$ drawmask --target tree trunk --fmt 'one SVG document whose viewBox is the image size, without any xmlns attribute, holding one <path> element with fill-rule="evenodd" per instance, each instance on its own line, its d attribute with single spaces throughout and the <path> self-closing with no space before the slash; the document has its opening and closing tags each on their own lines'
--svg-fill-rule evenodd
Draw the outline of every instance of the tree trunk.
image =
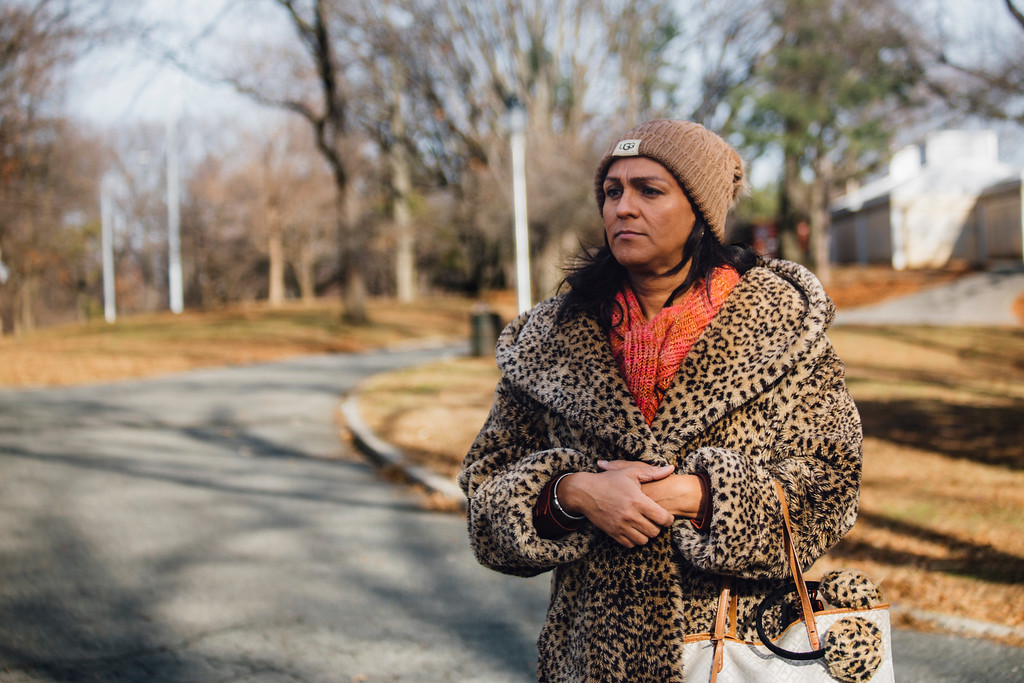
<svg viewBox="0 0 1024 683">
<path fill-rule="evenodd" d="M 816 275 L 823 286 L 828 287 L 831 283 L 831 229 L 828 191 L 831 184 L 831 164 L 823 152 L 819 152 L 818 160 L 815 164 L 815 178 L 811 188 L 810 207 L 810 238 Z"/>
<path fill-rule="evenodd" d="M 620 18 L 609 18 L 606 22 L 619 59 L 619 74 L 622 79 L 622 92 L 625 102 L 623 106 L 624 126 L 631 127 L 640 123 L 642 106 L 641 102 L 642 80 L 648 66 L 635 58 L 639 51 L 638 44 L 641 39 L 642 21 L 635 3 L 626 3 Z M 620 35 L 625 30 L 625 36 Z"/>
<path fill-rule="evenodd" d="M 780 198 L 778 233 L 779 252 L 778 257 L 799 263 L 806 263 L 806 256 L 800 242 L 798 231 L 798 226 L 803 219 L 799 212 L 800 203 L 799 198 L 801 181 L 800 176 L 799 161 L 794 154 L 786 153 L 783 166 L 783 177 L 779 188 Z"/>
<path fill-rule="evenodd" d="M 563 281 L 567 259 L 579 251 L 579 240 L 577 234 L 571 231 L 562 231 L 559 235 L 551 237 L 541 249 L 536 260 L 537 264 L 535 268 L 537 284 L 536 288 L 538 298 L 545 299 L 554 295 Z"/>
<path fill-rule="evenodd" d="M 343 187 L 338 187 L 338 223 L 341 273 L 343 288 L 344 319 L 352 324 L 365 324 L 368 320 L 366 301 L 367 294 L 363 269 L 365 242 L 357 228 L 360 209 L 356 192 L 352 182 Z"/>
<path fill-rule="evenodd" d="M 1014 4 L 1012 0 L 1005 0 L 1005 3 L 1008 9 L 1012 16 L 1023 29 L 1024 27 L 1024 15 Z"/>
<path fill-rule="evenodd" d="M 285 301 L 285 260 L 280 212 L 274 207 L 267 207 L 267 243 L 269 266 L 269 276 L 268 299 L 270 306 L 276 308 L 282 306 Z"/>
<path fill-rule="evenodd" d="M 366 243 L 357 227 L 359 213 L 347 163 L 348 158 L 354 158 L 345 147 L 347 131 L 347 98 L 349 94 L 345 89 L 343 73 L 339 73 L 335 59 L 331 25 L 328 19 L 329 2 L 317 0 L 312 5 L 312 21 L 305 20 L 291 0 L 276 0 L 288 13 L 316 69 L 324 104 L 323 112 L 316 112 L 302 102 L 290 101 L 284 107 L 300 114 L 312 125 L 319 149 L 330 166 L 334 177 L 340 276 L 343 289 L 344 319 L 359 325 L 367 321 L 365 277 L 362 270 L 362 263 L 365 256 L 361 248 Z"/>
<path fill-rule="evenodd" d="M 316 297 L 314 271 L 314 259 L 313 252 L 309 244 L 302 244 L 299 249 L 298 263 L 294 265 L 301 297 L 303 304 L 308 306 L 314 302 Z"/>
<path fill-rule="evenodd" d="M 15 326 L 14 319 L 14 313 L 13 306 L 6 297 L 0 297 L 0 338 L 6 334 L 13 334 Z"/>
<path fill-rule="evenodd" d="M 411 177 L 408 150 L 405 143 L 406 127 L 404 104 L 404 91 L 409 83 L 404 66 L 399 60 L 395 60 L 392 95 L 393 103 L 391 121 L 391 131 L 393 138 L 389 156 L 393 201 L 393 216 L 396 242 L 395 263 L 396 287 L 398 300 L 404 302 L 414 301 L 416 297 L 416 267 L 415 238 L 410 207 Z"/>
<path fill-rule="evenodd" d="M 395 257 L 396 279 L 397 296 L 399 301 L 406 302 L 414 301 L 417 297 L 416 283 L 417 279 L 415 237 L 410 213 L 406 201 L 400 201 L 395 207 L 396 252 Z"/>
<path fill-rule="evenodd" d="M 26 275 L 19 292 L 19 307 L 18 322 L 15 330 L 18 335 L 35 329 L 34 301 L 36 277 L 32 275 Z"/>
</svg>

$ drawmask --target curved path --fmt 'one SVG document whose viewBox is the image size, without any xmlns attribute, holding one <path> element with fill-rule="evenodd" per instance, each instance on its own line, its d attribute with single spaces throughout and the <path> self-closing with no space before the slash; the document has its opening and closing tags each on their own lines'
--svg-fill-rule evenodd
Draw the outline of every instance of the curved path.
<svg viewBox="0 0 1024 683">
<path fill-rule="evenodd" d="M 1024 267 L 1015 267 L 976 273 L 962 277 L 948 284 L 934 286 L 913 294 L 894 298 L 876 304 L 842 310 L 837 313 L 836 324 L 897 325 L 980 326 L 1018 327 L 1023 323 L 1013 310 L 1015 304 L 1024 294 Z"/>
<path fill-rule="evenodd" d="M 412 491 L 385 483 L 339 437 L 335 422 L 341 395 L 367 374 L 437 358 L 443 350 L 364 355 L 307 357 L 275 364 L 195 372 L 162 379 L 65 389 L 0 391 L 0 681 L 291 681 L 314 682 L 385 681 L 532 681 L 536 639 L 544 609 L 547 579 L 516 580 L 481 569 L 471 558 L 461 517 L 425 511 Z M 897 669 L 903 681 L 1007 681 L 1024 679 L 1024 650 L 899 631 Z"/>
</svg>

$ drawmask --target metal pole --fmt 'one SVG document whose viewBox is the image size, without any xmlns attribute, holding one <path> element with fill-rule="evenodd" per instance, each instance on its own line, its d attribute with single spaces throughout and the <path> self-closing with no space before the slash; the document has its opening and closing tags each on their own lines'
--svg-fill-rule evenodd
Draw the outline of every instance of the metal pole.
<svg viewBox="0 0 1024 683">
<path fill-rule="evenodd" d="M 104 318 L 108 324 L 116 321 L 115 287 L 113 254 L 111 177 L 106 173 L 101 180 L 101 250 L 103 277 Z"/>
<path fill-rule="evenodd" d="M 183 310 L 183 281 L 180 245 L 180 201 L 177 134 L 177 126 L 180 110 L 180 81 L 173 102 L 168 112 L 166 141 L 167 147 L 167 185 L 168 245 L 168 274 L 170 309 L 174 314 L 180 314 Z"/>
<path fill-rule="evenodd" d="M 514 102 L 509 111 L 509 120 L 511 131 L 511 146 L 513 173 L 514 228 L 516 251 L 516 277 L 518 309 L 521 313 L 531 307 L 531 291 L 526 188 L 525 167 L 525 111 L 520 104 Z"/>
</svg>

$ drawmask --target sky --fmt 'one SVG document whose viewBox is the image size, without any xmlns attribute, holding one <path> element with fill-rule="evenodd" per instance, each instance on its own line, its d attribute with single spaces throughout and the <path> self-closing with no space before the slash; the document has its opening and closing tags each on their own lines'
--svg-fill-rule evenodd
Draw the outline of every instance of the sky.
<svg viewBox="0 0 1024 683">
<path fill-rule="evenodd" d="M 259 109 L 256 105 L 227 86 L 214 86 L 190 77 L 152 54 L 158 49 L 153 41 L 143 45 L 128 41 L 98 48 L 90 52 L 73 68 L 71 76 L 72 108 L 77 118 L 103 126 L 115 126 L 132 121 L 164 122 L 171 107 L 179 99 L 182 118 L 214 118 L 248 113 Z M 225 21 L 238 11 L 239 0 L 145 0 L 132 5 L 131 18 L 149 24 L 181 25 L 192 34 L 199 33 L 213 21 Z M 171 35 L 165 31 L 160 31 L 161 36 Z"/>
<path fill-rule="evenodd" d="M 190 122 L 215 122 L 227 118 L 256 126 L 261 121 L 277 116 L 226 86 L 216 86 L 201 82 L 154 58 L 143 58 L 137 45 L 113 45 L 92 52 L 72 70 L 69 105 L 75 117 L 103 128 L 116 129 L 120 126 L 140 121 L 164 125 L 176 112 L 186 130 Z M 280 14 L 279 8 L 246 0 L 141 0 L 125 7 L 141 22 L 184 26 L 190 34 L 198 34 L 215 22 L 222 28 L 240 33 L 264 30 L 270 22 L 261 20 L 252 8 L 260 7 L 272 17 Z M 966 50 L 985 45 L 983 41 L 969 39 L 995 18 L 1009 21 L 1002 2 L 987 0 L 919 0 L 918 8 L 949 33 L 963 32 L 965 39 L 959 43 Z M 1024 169 L 1024 130 L 1019 126 L 1000 126 L 1001 159 Z M 755 185 L 764 185 L 776 174 L 778 161 L 769 157 L 752 164 L 752 180 Z M 989 125 L 974 123 L 967 126 Z"/>
</svg>

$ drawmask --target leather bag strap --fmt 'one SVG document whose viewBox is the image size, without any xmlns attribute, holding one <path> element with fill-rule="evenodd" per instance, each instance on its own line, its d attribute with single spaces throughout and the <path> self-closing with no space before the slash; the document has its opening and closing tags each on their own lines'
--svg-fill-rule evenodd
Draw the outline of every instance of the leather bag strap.
<svg viewBox="0 0 1024 683">
<path fill-rule="evenodd" d="M 796 591 L 800 600 L 802 619 L 805 625 L 812 650 L 817 650 L 821 649 L 821 643 L 813 615 L 813 609 L 798 557 L 796 552 L 789 511 L 784 489 L 778 481 L 773 482 L 780 504 L 784 525 L 784 542 L 787 558 L 796 587 Z"/>
<path fill-rule="evenodd" d="M 729 624 L 728 635 L 734 638 L 738 638 L 738 598 L 736 594 L 732 592 L 729 604 Z"/>
<path fill-rule="evenodd" d="M 723 579 L 720 593 L 713 634 L 711 640 L 714 651 L 713 663 L 710 676 L 710 683 L 716 683 L 718 673 L 724 668 L 724 640 L 726 633 L 726 624 L 730 609 L 730 597 L 731 591 L 730 584 L 727 579 Z"/>
</svg>

